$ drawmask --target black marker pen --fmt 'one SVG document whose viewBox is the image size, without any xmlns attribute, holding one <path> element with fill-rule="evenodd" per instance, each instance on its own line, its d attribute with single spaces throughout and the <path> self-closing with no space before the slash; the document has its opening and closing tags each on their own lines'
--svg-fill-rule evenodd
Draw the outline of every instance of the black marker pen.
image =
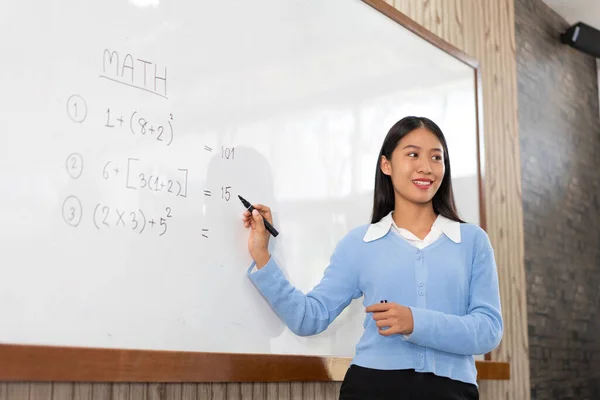
<svg viewBox="0 0 600 400">
<path fill-rule="evenodd" d="M 263 217 L 264 224 L 267 231 L 269 232 L 275 237 L 279 234 L 277 230 L 268 222 L 266 218 Z M 249 202 L 239 195 L 238 196 L 238 197 L 246 209 L 247 209 L 251 214 L 254 209 L 254 208 L 250 202 Z"/>
</svg>

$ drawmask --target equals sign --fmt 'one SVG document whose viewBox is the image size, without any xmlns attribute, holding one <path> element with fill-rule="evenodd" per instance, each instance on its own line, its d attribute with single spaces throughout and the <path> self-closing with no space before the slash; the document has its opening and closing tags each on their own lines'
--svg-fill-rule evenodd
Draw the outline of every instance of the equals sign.
<svg viewBox="0 0 600 400">
<path fill-rule="evenodd" d="M 209 152 L 212 151 L 212 148 L 209 147 L 205 145 L 204 148 L 204 150 L 209 151 Z"/>
<path fill-rule="evenodd" d="M 203 231 L 202 235 L 203 237 L 208 238 L 208 236 L 204 233 L 208 233 L 209 230 L 207 229 L 202 229 L 202 233 Z"/>
<path fill-rule="evenodd" d="M 204 195 L 210 197 L 211 195 L 211 191 L 207 190 L 204 190 Z"/>
</svg>

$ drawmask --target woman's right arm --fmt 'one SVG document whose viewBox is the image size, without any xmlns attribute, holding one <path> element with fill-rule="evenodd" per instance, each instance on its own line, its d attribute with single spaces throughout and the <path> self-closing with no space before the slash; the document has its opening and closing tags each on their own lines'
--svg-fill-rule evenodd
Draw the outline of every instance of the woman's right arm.
<svg viewBox="0 0 600 400">
<path fill-rule="evenodd" d="M 251 216 L 249 212 L 244 213 L 244 224 L 251 229 L 248 245 L 250 253 L 255 262 L 249 269 L 249 277 L 255 285 L 269 302 L 274 310 L 294 333 L 301 336 L 315 335 L 325 330 L 352 300 L 359 297 L 363 294 L 358 287 L 358 276 L 351 236 L 349 234 L 338 243 L 322 279 L 309 293 L 305 294 L 291 285 L 275 261 L 269 254 L 267 249 L 269 234 L 264 227 L 263 215 L 272 223 L 270 211 L 268 207 L 260 205 L 254 205 L 260 212 Z M 251 272 L 256 265 L 259 271 Z"/>
</svg>

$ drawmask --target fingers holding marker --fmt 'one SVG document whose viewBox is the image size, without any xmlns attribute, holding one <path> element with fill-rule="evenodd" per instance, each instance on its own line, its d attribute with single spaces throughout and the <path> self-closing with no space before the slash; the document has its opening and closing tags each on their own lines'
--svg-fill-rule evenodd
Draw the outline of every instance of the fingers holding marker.
<svg viewBox="0 0 600 400">
<path fill-rule="evenodd" d="M 244 224 L 245 227 L 248 228 L 250 227 L 252 221 L 252 217 L 250 212 L 248 211 L 244 211 L 242 214 L 242 220 Z"/>
<path fill-rule="evenodd" d="M 262 217 L 271 223 L 273 222 L 270 208 L 268 206 L 260 204 L 257 204 L 253 205 L 254 209 L 258 210 Z"/>
<path fill-rule="evenodd" d="M 247 228 L 251 227 L 252 228 L 258 227 L 261 232 L 265 230 L 265 224 L 264 220 L 269 221 L 269 219 L 264 217 L 266 215 L 270 215 L 270 211 L 259 211 L 258 206 L 262 209 L 268 209 L 268 207 L 259 205 L 255 206 L 253 205 L 252 213 L 248 210 L 244 211 L 242 215 L 242 219 L 245 227 Z"/>
<path fill-rule="evenodd" d="M 257 229 L 263 232 L 263 228 L 269 232 L 269 233 L 275 237 L 280 233 L 272 226 L 272 218 L 270 208 L 261 204 L 252 205 L 251 203 L 242 197 L 243 196 L 238 195 L 238 197 L 246 209 L 253 212 L 252 218 L 250 223 L 253 229 Z M 265 226 L 258 227 L 256 222 L 260 222 Z M 253 214 L 255 210 L 258 214 Z"/>
<path fill-rule="evenodd" d="M 253 229 L 254 227 L 257 231 L 261 232 L 265 231 L 265 227 L 262 216 L 259 212 L 259 211 L 255 209 L 255 210 L 252 211 L 253 225 Z"/>
</svg>

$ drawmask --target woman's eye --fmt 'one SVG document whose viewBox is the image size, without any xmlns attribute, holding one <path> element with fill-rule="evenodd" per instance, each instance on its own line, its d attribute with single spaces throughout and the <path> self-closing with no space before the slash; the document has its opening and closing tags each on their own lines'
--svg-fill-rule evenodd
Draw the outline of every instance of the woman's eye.
<svg viewBox="0 0 600 400">
<path fill-rule="evenodd" d="M 414 157 L 413 158 L 418 156 L 418 154 L 414 152 L 410 152 L 412 153 L 408 153 L 409 158 L 410 157 Z"/>
<path fill-rule="evenodd" d="M 437 161 L 442 161 L 443 157 L 442 159 L 442 156 L 438 155 L 434 156 L 433 155 L 433 159 Z"/>
</svg>

